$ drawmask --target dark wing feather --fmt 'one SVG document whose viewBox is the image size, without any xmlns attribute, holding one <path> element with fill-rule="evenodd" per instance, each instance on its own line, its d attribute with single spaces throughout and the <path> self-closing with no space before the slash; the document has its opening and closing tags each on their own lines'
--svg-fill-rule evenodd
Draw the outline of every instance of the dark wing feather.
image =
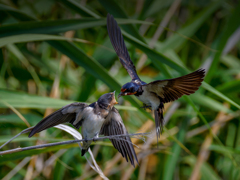
<svg viewBox="0 0 240 180">
<path fill-rule="evenodd" d="M 182 96 L 183 95 L 189 95 L 193 93 L 199 89 L 204 78 L 205 74 L 205 69 L 200 69 L 187 75 L 172 79 L 162 80 L 155 81 L 144 85 L 146 89 L 147 90 L 154 93 L 158 95 L 161 101 L 161 102 L 165 103 L 170 102 L 176 100 Z"/>
<path fill-rule="evenodd" d="M 139 80 L 140 82 L 140 79 L 137 74 L 136 69 L 131 59 L 130 58 L 129 54 L 124 41 L 121 31 L 117 23 L 112 15 L 108 14 L 107 17 L 107 26 L 109 37 L 113 46 L 113 47 L 117 54 L 119 58 L 121 63 L 125 69 L 126 69 L 132 80 Z"/>
<path fill-rule="evenodd" d="M 57 125 L 60 124 L 66 123 L 68 122 L 72 124 L 77 128 L 79 128 L 81 125 L 81 120 L 80 118 L 80 122 L 74 125 L 73 123 L 77 118 L 77 114 L 82 112 L 84 108 L 88 106 L 87 104 L 83 103 L 72 103 L 58 110 L 41 120 L 32 130 L 29 135 L 29 137 L 32 137 L 33 135 L 46 129 Z"/>
<path fill-rule="evenodd" d="M 121 117 L 119 113 L 116 108 L 113 107 L 107 118 L 102 126 L 101 130 L 99 134 L 102 135 L 108 136 L 113 135 L 128 134 L 128 133 L 124 125 Z M 117 139 L 110 139 L 110 140 L 115 148 L 119 151 L 126 160 L 128 163 L 128 159 L 130 160 L 131 164 L 135 167 L 134 161 L 134 157 L 135 159 L 138 164 L 138 160 L 134 149 L 130 138 L 129 136 L 124 136 L 126 137 L 114 137 Z"/>
</svg>

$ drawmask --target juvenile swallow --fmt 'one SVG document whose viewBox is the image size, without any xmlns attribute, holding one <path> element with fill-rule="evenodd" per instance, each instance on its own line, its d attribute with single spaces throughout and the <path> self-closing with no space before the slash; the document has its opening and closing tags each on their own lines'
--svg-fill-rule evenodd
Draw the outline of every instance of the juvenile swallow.
<svg viewBox="0 0 240 180">
<path fill-rule="evenodd" d="M 118 104 L 115 98 L 115 92 L 111 93 L 108 93 L 101 96 L 98 101 L 93 103 L 89 105 L 85 103 L 81 103 L 77 102 L 67 105 L 51 114 L 40 121 L 33 129 L 28 136 L 31 137 L 37 133 L 54 126 L 65 123 L 71 123 L 78 130 L 81 126 L 81 131 L 84 139 L 96 138 L 100 135 L 108 136 L 113 135 L 128 134 L 121 117 L 118 111 L 113 105 Z M 134 158 L 138 164 L 138 160 L 130 138 L 128 136 L 110 139 L 113 145 L 122 155 L 128 163 L 128 158 L 132 164 L 135 168 Z M 92 142 L 87 140 L 83 142 L 81 154 L 83 156 L 86 152 Z"/>
<path fill-rule="evenodd" d="M 122 86 L 121 91 L 118 97 L 122 96 L 131 95 L 135 95 L 138 99 L 144 103 L 144 108 L 149 108 L 154 111 L 155 119 L 156 131 L 157 139 L 159 138 L 163 128 L 163 114 L 164 104 L 178 99 L 183 95 L 188 95 L 192 94 L 199 89 L 205 75 L 205 69 L 200 69 L 187 75 L 172 79 L 160 80 L 155 81 L 148 83 L 143 82 L 138 76 L 136 70 L 135 66 L 131 60 L 123 38 L 120 28 L 112 15 L 108 14 L 107 17 L 107 28 L 109 37 L 113 47 L 120 60 L 121 63 L 131 77 L 132 81 L 127 83 Z"/>
</svg>

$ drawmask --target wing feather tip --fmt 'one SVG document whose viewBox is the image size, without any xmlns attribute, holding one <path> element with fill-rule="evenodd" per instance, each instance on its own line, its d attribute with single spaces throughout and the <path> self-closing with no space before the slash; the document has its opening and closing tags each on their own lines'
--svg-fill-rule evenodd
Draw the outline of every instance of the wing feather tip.
<svg viewBox="0 0 240 180">
<path fill-rule="evenodd" d="M 28 136 L 30 138 L 36 133 L 32 130 Z"/>
</svg>

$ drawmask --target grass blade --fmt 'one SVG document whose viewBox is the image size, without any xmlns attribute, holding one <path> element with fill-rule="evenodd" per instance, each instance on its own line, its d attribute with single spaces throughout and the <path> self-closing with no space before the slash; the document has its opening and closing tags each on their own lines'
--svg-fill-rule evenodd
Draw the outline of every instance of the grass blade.
<svg viewBox="0 0 240 180">
<path fill-rule="evenodd" d="M 209 83 L 213 76 L 213 75 L 217 69 L 220 59 L 222 55 L 222 53 L 227 42 L 227 41 L 232 34 L 239 28 L 240 24 L 240 2 L 238 2 L 238 4 L 234 11 L 229 18 L 229 20 L 227 24 L 226 23 L 225 28 L 222 33 L 218 43 L 217 46 L 218 53 L 215 53 L 214 56 L 212 63 L 208 72 L 205 78 L 205 81 Z"/>
</svg>

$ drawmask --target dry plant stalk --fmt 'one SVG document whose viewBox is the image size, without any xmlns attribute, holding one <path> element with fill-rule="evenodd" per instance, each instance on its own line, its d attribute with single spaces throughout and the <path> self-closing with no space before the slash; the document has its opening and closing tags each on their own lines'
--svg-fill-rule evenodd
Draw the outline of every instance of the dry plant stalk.
<svg viewBox="0 0 240 180">
<path fill-rule="evenodd" d="M 212 143 L 213 138 L 213 134 L 217 134 L 222 124 L 234 118 L 234 116 L 225 114 L 225 113 L 221 111 L 217 116 L 216 119 L 216 123 L 212 126 L 211 131 L 212 129 L 212 133 L 210 132 L 206 137 L 201 147 L 197 158 L 197 162 L 196 162 L 190 178 L 190 180 L 195 180 L 200 179 L 200 172 L 202 164 L 209 158 L 210 151 L 208 149 L 209 147 Z M 229 108 L 229 105 L 225 104 L 223 105 L 228 108 Z"/>
<path fill-rule="evenodd" d="M 166 14 L 161 22 L 158 27 L 149 44 L 150 49 L 151 48 L 154 48 L 156 43 L 161 35 L 165 28 L 169 22 L 171 18 L 177 9 L 181 2 L 181 0 L 175 0 L 170 7 Z M 139 60 L 137 65 L 137 69 L 142 69 L 142 68 L 145 63 L 147 59 L 147 55 L 145 54 L 144 54 L 140 57 L 140 60 Z"/>
</svg>

